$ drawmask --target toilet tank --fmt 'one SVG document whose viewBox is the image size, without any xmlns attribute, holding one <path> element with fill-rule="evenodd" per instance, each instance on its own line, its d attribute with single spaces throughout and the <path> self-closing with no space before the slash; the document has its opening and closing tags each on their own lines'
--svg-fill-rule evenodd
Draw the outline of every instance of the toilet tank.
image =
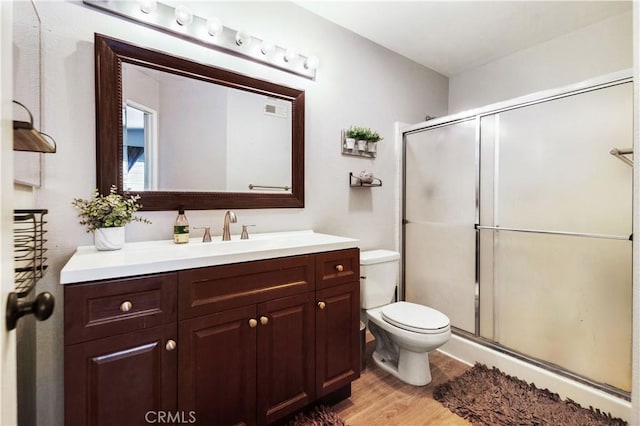
<svg viewBox="0 0 640 426">
<path fill-rule="evenodd" d="M 390 304 L 394 299 L 398 276 L 400 253 L 387 250 L 373 250 L 360 252 L 360 266 L 361 284 L 360 288 L 361 304 L 361 308 L 368 309 Z"/>
</svg>

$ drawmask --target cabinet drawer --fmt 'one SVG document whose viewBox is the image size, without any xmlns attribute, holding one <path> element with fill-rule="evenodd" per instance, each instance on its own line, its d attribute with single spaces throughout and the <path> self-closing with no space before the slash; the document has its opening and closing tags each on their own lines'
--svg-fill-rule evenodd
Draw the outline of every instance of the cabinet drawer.
<svg viewBox="0 0 640 426">
<path fill-rule="evenodd" d="M 280 258 L 181 271 L 179 273 L 179 318 L 183 319 L 226 310 L 250 304 L 260 303 L 272 299 L 308 292 L 314 290 L 314 257 L 306 255 L 284 258 Z"/>
<path fill-rule="evenodd" d="M 359 281 L 359 249 L 350 249 L 321 253 L 316 256 L 316 288 L 320 289 L 351 282 Z"/>
<path fill-rule="evenodd" d="M 152 327 L 176 321 L 177 299 L 177 274 L 169 273 L 142 277 L 65 286 L 64 320 L 65 324 L 65 345 Z"/>
</svg>

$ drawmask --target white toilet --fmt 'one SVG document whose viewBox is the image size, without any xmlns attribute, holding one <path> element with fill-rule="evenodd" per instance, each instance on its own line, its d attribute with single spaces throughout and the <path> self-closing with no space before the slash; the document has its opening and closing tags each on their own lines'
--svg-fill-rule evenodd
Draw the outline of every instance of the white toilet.
<svg viewBox="0 0 640 426">
<path fill-rule="evenodd" d="M 376 348 L 372 358 L 377 365 L 405 382 L 413 385 L 422 386 L 432 382 L 428 354 L 448 341 L 451 335 L 449 318 L 441 312 L 423 305 L 407 302 L 393 302 L 397 283 L 400 254 L 394 251 L 382 250 L 362 251 L 360 255 L 361 295 L 361 307 L 365 310 L 369 329 L 376 339 Z"/>
</svg>

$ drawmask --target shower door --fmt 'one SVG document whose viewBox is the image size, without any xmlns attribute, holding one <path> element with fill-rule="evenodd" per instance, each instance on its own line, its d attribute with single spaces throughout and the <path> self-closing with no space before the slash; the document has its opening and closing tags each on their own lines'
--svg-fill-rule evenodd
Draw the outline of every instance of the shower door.
<svg viewBox="0 0 640 426">
<path fill-rule="evenodd" d="M 627 83 L 506 111 L 481 118 L 480 233 L 480 314 L 481 336 L 535 359 L 543 360 L 601 384 L 606 384 L 628 392 L 631 385 L 632 272 L 631 267 L 632 197 L 632 168 L 608 153 L 613 147 L 628 148 L 632 145 L 632 83 Z"/>
<path fill-rule="evenodd" d="M 405 134 L 404 239 L 404 299 L 434 307 L 448 315 L 457 331 L 471 338 L 613 393 L 627 396 L 631 389 L 632 263 L 632 168 L 609 153 L 613 148 L 630 149 L 633 139 L 633 90 L 631 82 L 616 82 L 556 97 L 479 114 L 451 124 L 429 127 Z"/>
<path fill-rule="evenodd" d="M 475 331 L 475 271 L 476 233 L 474 226 L 476 219 L 476 119 L 440 126 L 432 130 L 407 135 L 405 139 L 405 165 L 404 252 L 405 256 L 404 281 L 413 285 L 405 285 L 405 300 L 437 308 L 449 317 L 453 326 L 471 332 Z"/>
</svg>

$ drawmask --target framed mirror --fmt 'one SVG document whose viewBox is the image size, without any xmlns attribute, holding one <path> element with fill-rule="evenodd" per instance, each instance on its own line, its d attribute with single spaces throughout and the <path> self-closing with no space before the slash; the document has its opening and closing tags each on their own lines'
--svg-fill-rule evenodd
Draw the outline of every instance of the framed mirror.
<svg viewBox="0 0 640 426">
<path fill-rule="evenodd" d="M 176 210 L 180 204 L 191 210 L 259 208 L 285 208 L 304 207 L 304 91 L 283 86 L 130 44 L 123 41 L 95 34 L 97 180 L 98 190 L 105 195 L 114 184 L 120 193 L 139 194 L 143 210 Z"/>
</svg>

